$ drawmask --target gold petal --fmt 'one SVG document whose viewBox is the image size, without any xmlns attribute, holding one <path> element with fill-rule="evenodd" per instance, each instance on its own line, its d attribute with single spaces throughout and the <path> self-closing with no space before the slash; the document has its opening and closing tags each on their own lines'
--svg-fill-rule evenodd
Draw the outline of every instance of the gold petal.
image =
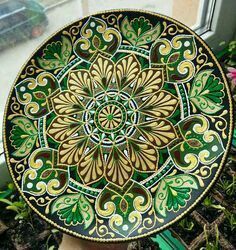
<svg viewBox="0 0 236 250">
<path fill-rule="evenodd" d="M 82 124 L 82 122 L 76 119 L 71 117 L 59 116 L 55 118 L 54 119 L 47 130 L 48 135 L 58 142 L 60 142 L 64 140 L 75 133 L 80 127 Z"/>
<path fill-rule="evenodd" d="M 83 135 L 78 137 L 67 139 L 66 141 L 62 142 L 60 146 L 59 147 L 59 164 L 76 165 L 78 164 L 81 158 L 81 156 L 86 148 L 88 141 L 88 137 Z"/>
<path fill-rule="evenodd" d="M 157 91 L 162 88 L 164 82 L 164 78 L 163 69 L 145 69 L 141 72 L 140 72 L 134 85 L 132 94 L 135 96 L 142 97 L 153 94 Z"/>
<path fill-rule="evenodd" d="M 114 65 L 113 61 L 104 57 L 100 55 L 96 58 L 96 59 L 92 64 L 90 68 L 90 73 L 94 81 L 98 84 L 105 90 L 107 89 L 112 79 L 114 71 Z"/>
<path fill-rule="evenodd" d="M 129 180 L 131 177 L 133 173 L 133 169 L 131 164 L 127 159 L 127 158 L 121 150 L 114 146 L 108 157 L 106 169 L 106 177 L 107 181 L 119 187 L 123 187 Z"/>
<path fill-rule="evenodd" d="M 84 110 L 84 106 L 83 105 L 80 101 L 74 94 L 69 91 L 63 91 L 58 94 L 52 99 L 52 103 L 55 113 L 59 115 L 71 115 L 76 114 L 83 111 Z"/>
<path fill-rule="evenodd" d="M 116 82 L 117 80 L 118 89 L 122 90 L 124 88 L 128 86 L 136 79 L 138 73 L 140 72 L 141 68 L 140 64 L 135 55 L 129 55 L 122 58 L 116 63 L 115 68 Z"/>
<path fill-rule="evenodd" d="M 148 98 L 140 107 L 139 111 L 143 113 L 151 116 L 157 118 L 166 118 L 172 115 L 177 107 L 178 103 L 178 98 L 171 94 L 166 91 L 158 91 L 158 92 Z"/>
<path fill-rule="evenodd" d="M 129 154 L 130 159 L 133 166 L 133 167 L 139 171 L 150 172 L 156 171 L 157 169 L 158 158 L 159 158 L 157 150 L 153 146 L 148 143 L 138 140 L 130 138 L 128 138 L 127 141 L 128 148 Z"/>
<path fill-rule="evenodd" d="M 76 71 L 71 71 L 69 75 L 68 84 L 68 88 L 73 92 L 81 96 L 91 97 L 93 96 L 92 81 L 92 80 L 88 71 L 86 70 L 78 70 Z"/>
<path fill-rule="evenodd" d="M 162 148 L 168 146 L 177 136 L 175 129 L 172 124 L 168 121 L 164 119 L 157 119 L 159 120 L 154 120 L 150 121 L 137 125 L 137 127 L 141 134 L 153 145 L 159 148 Z"/>
<path fill-rule="evenodd" d="M 104 163 L 103 158 L 102 149 L 100 145 L 98 145 L 91 149 L 91 150 L 81 157 L 81 159 L 78 165 L 78 173 L 84 183 L 85 184 L 89 184 L 93 183 L 97 181 L 103 176 L 104 172 Z"/>
</svg>

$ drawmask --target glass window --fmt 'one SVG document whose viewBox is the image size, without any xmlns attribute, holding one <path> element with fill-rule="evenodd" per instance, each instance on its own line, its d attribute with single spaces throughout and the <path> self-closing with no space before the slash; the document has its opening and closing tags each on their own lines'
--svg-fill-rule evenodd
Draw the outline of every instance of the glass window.
<svg viewBox="0 0 236 250">
<path fill-rule="evenodd" d="M 3 112 L 8 93 L 20 69 L 27 59 L 38 46 L 48 37 L 53 33 L 67 24 L 81 17 L 101 11 L 111 9 L 129 8 L 134 9 L 148 10 L 167 15 L 176 19 L 191 27 L 214 47 L 222 40 L 226 41 L 231 39 L 235 30 L 235 18 L 236 0 L 152 0 L 58 0 L 0 0 L 0 74 L 1 78 L 0 105 L 0 112 Z"/>
</svg>

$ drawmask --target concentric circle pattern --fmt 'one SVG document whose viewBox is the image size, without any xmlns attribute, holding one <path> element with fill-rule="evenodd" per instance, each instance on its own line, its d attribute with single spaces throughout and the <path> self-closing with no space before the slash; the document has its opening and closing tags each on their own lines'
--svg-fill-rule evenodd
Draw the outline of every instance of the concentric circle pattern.
<svg viewBox="0 0 236 250">
<path fill-rule="evenodd" d="M 152 13 L 133 11 L 113 11 L 86 17 L 64 28 L 44 43 L 31 57 L 23 67 L 10 93 L 4 119 L 4 144 L 8 166 L 17 187 L 28 204 L 44 219 L 65 232 L 87 239 L 99 241 L 124 241 L 146 236 L 166 228 L 182 217 L 198 203 L 215 181 L 221 170 L 228 150 L 232 133 L 232 106 L 229 89 L 221 68 L 212 53 L 202 40 L 189 29 L 169 18 Z"/>
</svg>

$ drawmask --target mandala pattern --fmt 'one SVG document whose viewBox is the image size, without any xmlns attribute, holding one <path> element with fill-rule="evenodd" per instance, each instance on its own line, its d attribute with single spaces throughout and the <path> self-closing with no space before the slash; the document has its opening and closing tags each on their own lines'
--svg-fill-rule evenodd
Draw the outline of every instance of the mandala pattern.
<svg viewBox="0 0 236 250">
<path fill-rule="evenodd" d="M 208 48 L 192 31 L 173 20 L 151 13 L 116 11 L 112 13 L 100 14 L 80 20 L 69 26 L 47 41 L 34 55 L 23 69 L 10 94 L 4 121 L 4 143 L 7 161 L 12 176 L 23 197 L 44 219 L 68 233 L 88 239 L 100 241 L 118 241 L 129 240 L 152 234 L 167 227 L 180 218 L 198 202 L 212 185 L 222 168 L 229 146 L 232 130 L 232 105 L 228 87 L 221 69 L 214 56 Z"/>
</svg>

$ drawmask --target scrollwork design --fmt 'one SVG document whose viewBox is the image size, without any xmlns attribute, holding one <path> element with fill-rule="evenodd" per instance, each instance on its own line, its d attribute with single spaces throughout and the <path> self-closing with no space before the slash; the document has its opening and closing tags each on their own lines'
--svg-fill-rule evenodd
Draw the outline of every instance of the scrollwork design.
<svg viewBox="0 0 236 250">
<path fill-rule="evenodd" d="M 31 59 L 29 63 L 28 62 L 27 66 L 22 73 L 20 77 L 22 79 L 26 78 L 28 76 L 33 76 L 34 74 L 38 74 L 44 71 L 44 70 L 39 67 L 36 65 L 36 61 L 35 59 Z"/>
<path fill-rule="evenodd" d="M 170 24 L 166 24 L 168 23 L 164 21 L 162 24 L 164 28 L 162 34 L 161 33 L 160 37 L 164 37 L 168 35 L 175 36 L 173 35 L 184 33 L 184 29 L 182 29 L 175 24 L 174 23 Z"/>
<path fill-rule="evenodd" d="M 23 113 L 22 109 L 21 111 L 21 107 L 20 105 L 17 101 L 16 97 L 13 97 L 11 98 L 12 102 L 10 105 L 10 109 L 12 112 L 12 114 L 8 116 L 8 120 L 10 120 L 14 118 L 16 116 L 22 115 Z"/>
<path fill-rule="evenodd" d="M 73 44 L 77 38 L 78 35 L 80 31 L 81 26 L 82 28 L 83 22 L 81 21 L 76 25 L 74 25 L 67 30 L 64 30 L 62 33 L 62 34 L 67 35 L 69 36 Z"/>
<path fill-rule="evenodd" d="M 143 220 L 142 224 L 138 230 L 137 230 L 140 235 L 144 230 L 149 230 L 153 229 L 156 225 L 157 221 L 161 223 L 164 223 L 164 219 L 160 218 L 156 215 L 155 210 L 152 208 L 148 213 L 148 217 L 147 217 Z"/>
<path fill-rule="evenodd" d="M 195 172 L 191 173 L 191 175 L 195 176 L 198 180 L 199 181 L 199 185 L 202 187 L 206 186 L 205 185 L 203 180 L 205 180 L 211 176 L 212 174 L 213 169 L 218 167 L 219 165 L 218 163 L 214 163 L 209 166 L 205 166 L 207 165 L 202 166 L 201 168 L 196 170 Z"/>
<path fill-rule="evenodd" d="M 113 232 L 109 231 L 108 227 L 105 225 L 104 224 L 104 220 L 102 219 L 98 219 L 98 218 L 95 214 L 95 224 L 93 228 L 89 231 L 89 235 L 94 235 L 95 232 L 100 238 L 104 237 L 108 235 L 112 238 L 116 237 L 115 236 L 115 234 Z"/>
<path fill-rule="evenodd" d="M 211 62 L 209 62 L 209 60 L 208 55 L 203 52 L 203 47 L 199 47 L 198 50 L 198 55 L 196 59 L 197 64 L 196 67 L 196 74 L 204 67 L 212 68 L 213 67 L 213 63 Z"/>
<path fill-rule="evenodd" d="M 115 27 L 116 28 L 120 30 L 119 21 L 123 16 L 124 15 L 120 14 L 118 16 L 114 14 L 104 15 L 106 14 L 102 15 L 102 18 L 107 21 L 108 24 Z"/>
<path fill-rule="evenodd" d="M 206 115 L 211 121 L 215 126 L 218 131 L 220 131 L 223 138 L 224 139 L 228 138 L 227 137 L 226 133 L 227 125 L 228 124 L 225 118 L 222 117 L 228 114 L 228 110 L 223 110 L 223 112 L 221 114 L 216 116 L 214 115 L 208 116 L 210 115 Z"/>
<path fill-rule="evenodd" d="M 57 197 L 52 198 L 48 196 L 44 197 L 46 198 L 42 197 L 37 198 L 33 196 L 30 196 L 29 200 L 32 201 L 34 201 L 37 205 L 37 206 L 41 207 L 45 207 L 45 214 L 49 214 L 50 210 L 50 206 L 51 204 Z"/>
<path fill-rule="evenodd" d="M 16 180 L 19 181 L 22 179 L 22 173 L 25 171 L 27 162 L 26 157 L 20 160 L 15 160 L 14 158 L 10 158 L 10 163 L 15 164 L 14 169 L 14 170 L 17 175 Z"/>
</svg>

